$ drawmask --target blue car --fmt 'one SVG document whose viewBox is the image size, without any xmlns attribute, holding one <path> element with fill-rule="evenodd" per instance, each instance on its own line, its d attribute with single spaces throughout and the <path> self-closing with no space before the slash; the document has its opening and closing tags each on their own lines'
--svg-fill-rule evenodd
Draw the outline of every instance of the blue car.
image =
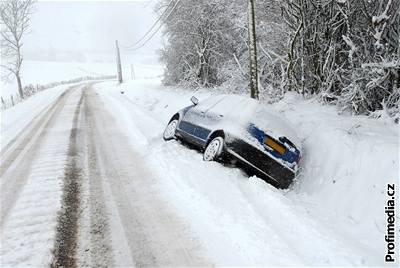
<svg viewBox="0 0 400 268">
<path fill-rule="evenodd" d="M 193 104 L 177 112 L 170 120 L 163 134 L 164 140 L 179 139 L 195 146 L 204 151 L 203 158 L 206 161 L 220 160 L 223 158 L 238 161 L 259 176 L 279 188 L 287 188 L 296 176 L 301 153 L 299 147 L 300 143 L 293 129 L 280 117 L 274 114 L 256 100 L 236 95 L 217 95 L 200 102 L 194 97 L 190 98 Z"/>
</svg>

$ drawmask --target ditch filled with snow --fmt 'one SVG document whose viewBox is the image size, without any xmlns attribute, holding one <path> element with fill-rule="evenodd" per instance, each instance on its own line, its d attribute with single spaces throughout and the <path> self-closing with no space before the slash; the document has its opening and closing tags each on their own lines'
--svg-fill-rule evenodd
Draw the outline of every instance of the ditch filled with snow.
<svg viewBox="0 0 400 268">
<path fill-rule="evenodd" d="M 248 177 L 241 169 L 214 162 L 203 162 L 201 153 L 175 141 L 164 142 L 161 135 L 170 118 L 180 109 L 191 104 L 190 97 L 194 95 L 201 100 L 219 92 L 211 90 L 201 90 L 194 92 L 187 89 L 163 87 L 159 78 L 147 79 L 143 78 L 118 85 L 114 80 L 93 85 L 104 106 L 113 117 L 117 127 L 116 131 L 135 152 L 140 152 L 141 160 L 152 173 L 152 182 L 167 204 L 189 228 L 188 232 L 200 243 L 206 259 L 218 266 L 269 266 L 273 265 L 320 266 L 374 266 L 383 265 L 386 252 L 385 236 L 387 231 L 385 208 L 388 197 L 386 191 L 388 183 L 397 183 L 399 175 L 399 128 L 389 120 L 339 114 L 335 107 L 322 105 L 315 99 L 306 100 L 296 94 L 287 94 L 284 99 L 274 104 L 264 103 L 266 109 L 276 112 L 293 126 L 302 144 L 303 152 L 300 175 L 288 190 L 278 190 L 257 177 Z M 41 92 L 1 114 L 1 142 L 2 148 L 16 137 L 66 90 L 67 85 Z M 16 241 L 24 238 L 15 233 L 6 236 Z"/>
<path fill-rule="evenodd" d="M 113 81 L 95 85 L 105 105 L 114 116 L 130 145 L 143 152 L 149 165 L 160 180 L 160 189 L 181 217 L 188 223 L 203 245 L 209 256 L 218 265 L 250 266 L 255 265 L 382 265 L 386 251 L 385 236 L 387 227 L 385 209 L 387 197 L 386 190 L 388 183 L 396 183 L 399 176 L 399 127 L 390 121 L 373 119 L 363 116 L 340 115 L 335 107 L 322 105 L 315 99 L 306 100 L 296 94 L 286 94 L 284 99 L 272 105 L 265 103 L 265 107 L 278 113 L 289 121 L 302 141 L 303 153 L 300 174 L 289 190 L 278 190 L 256 177 L 248 177 L 240 169 L 213 162 L 203 162 L 201 153 L 184 146 L 177 141 L 163 142 L 162 133 L 170 118 L 180 109 L 191 104 L 190 97 L 194 95 L 201 100 L 218 92 L 202 90 L 195 92 L 183 89 L 162 87 L 158 79 L 141 79 L 118 85 Z"/>
</svg>

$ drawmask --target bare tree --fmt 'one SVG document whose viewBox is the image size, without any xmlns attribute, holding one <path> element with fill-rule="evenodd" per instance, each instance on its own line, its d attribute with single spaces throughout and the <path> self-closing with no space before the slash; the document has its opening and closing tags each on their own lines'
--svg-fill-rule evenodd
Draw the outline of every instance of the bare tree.
<svg viewBox="0 0 400 268">
<path fill-rule="evenodd" d="M 30 22 L 30 18 L 35 0 L 2 0 L 0 4 L 1 46 L 1 56 L 2 60 L 1 67 L 5 69 L 9 74 L 13 74 L 17 80 L 18 92 L 21 98 L 24 98 L 22 87 L 21 77 L 20 73 L 23 60 L 21 49 L 23 45 L 22 40 L 28 29 Z"/>
</svg>

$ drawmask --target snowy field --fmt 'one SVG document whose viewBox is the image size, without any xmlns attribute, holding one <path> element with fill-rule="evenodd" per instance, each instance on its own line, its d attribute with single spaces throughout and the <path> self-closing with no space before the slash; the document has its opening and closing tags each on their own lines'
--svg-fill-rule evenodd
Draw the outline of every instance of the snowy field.
<svg viewBox="0 0 400 268">
<path fill-rule="evenodd" d="M 73 62 L 51 61 L 37 61 L 27 60 L 23 62 L 22 69 L 22 81 L 24 86 L 31 84 L 34 85 L 43 85 L 55 82 L 66 81 L 72 79 L 89 76 L 94 77 L 109 75 L 116 75 L 116 66 L 115 61 L 108 59 L 114 55 L 102 56 L 99 59 L 88 62 Z M 147 54 L 140 55 L 136 55 L 124 55 L 123 70 L 123 75 L 125 79 L 132 79 L 134 76 L 138 78 L 145 78 L 149 76 L 150 70 L 152 75 L 161 75 L 162 71 L 159 67 L 158 71 L 153 69 L 157 68 L 153 63 L 156 56 Z M 17 88 L 16 82 L 11 75 L 9 81 L 2 80 L 1 85 L 0 95 L 6 99 L 10 98 L 10 95 L 16 94 Z M 133 73 L 131 67 L 133 67 Z"/>
<path fill-rule="evenodd" d="M 163 142 L 162 133 L 171 116 L 178 110 L 190 104 L 190 98 L 193 94 L 201 100 L 218 92 L 201 90 L 194 93 L 186 89 L 163 87 L 158 77 L 161 68 L 150 71 L 150 66 L 141 70 L 139 78 L 118 86 L 114 80 L 93 85 L 93 91 L 83 83 L 66 98 L 64 106 L 59 112 L 59 120 L 49 119 L 52 131 L 44 129 L 45 138 L 34 152 L 37 158 L 30 166 L 24 168 L 28 173 L 25 184 L 9 208 L 10 214 L 2 226 L 1 263 L 12 265 L 47 265 L 51 260 L 56 214 L 61 208 L 62 167 L 67 165 L 68 136 L 79 99 L 87 95 L 84 103 L 93 101 L 92 106 L 105 125 L 102 142 L 110 139 L 107 154 L 100 154 L 104 165 L 99 169 L 106 169 L 109 161 L 116 159 L 126 166 L 140 163 L 139 172 L 134 166 L 124 183 L 126 189 L 143 186 L 147 178 L 151 190 L 142 190 L 151 197 L 154 191 L 160 194 L 160 198 L 185 226 L 182 234 L 187 234 L 200 246 L 194 246 L 208 263 L 220 266 L 379 266 L 384 264 L 386 224 L 386 183 L 396 183 L 399 176 L 399 127 L 386 119 L 375 120 L 362 116 L 339 115 L 336 107 L 320 105 L 315 99 L 305 100 L 295 94 L 287 94 L 283 100 L 272 105 L 265 103 L 267 108 L 277 111 L 297 129 L 304 150 L 301 165 L 301 174 L 289 190 L 278 190 L 256 177 L 248 177 L 240 169 L 202 160 L 202 154 L 175 141 Z M 46 115 L 56 101 L 62 97 L 68 87 L 62 86 L 44 91 L 1 113 L 1 152 L 22 133 L 32 132 L 30 125 Z M 130 232 L 120 219 L 130 219 L 127 207 L 121 210 L 120 206 L 137 202 L 145 207 L 151 204 L 145 200 L 136 200 L 137 196 L 111 193 L 114 187 L 111 183 L 106 189 L 103 197 L 109 212 L 114 263 L 120 265 L 136 263 L 130 252 Z M 79 242 L 78 259 L 83 257 L 88 238 L 81 236 Z M 152 229 L 162 217 L 154 214 L 155 222 L 150 221 L 147 228 L 157 233 L 161 229 Z M 91 183 L 82 180 L 83 208 L 85 210 L 85 185 Z M 88 215 L 83 212 L 82 229 L 88 228 L 84 224 Z M 139 182 L 133 177 L 137 173 L 143 176 Z M 169 219 L 165 226 L 177 227 Z M 2 183 L 0 189 L 3 193 L 7 183 Z M 80 124 L 87 127 L 86 118 Z M 47 198 L 42 200 L 45 190 Z M 120 215 L 124 210 L 128 215 Z M 138 154 L 132 155 L 130 149 Z"/>
</svg>

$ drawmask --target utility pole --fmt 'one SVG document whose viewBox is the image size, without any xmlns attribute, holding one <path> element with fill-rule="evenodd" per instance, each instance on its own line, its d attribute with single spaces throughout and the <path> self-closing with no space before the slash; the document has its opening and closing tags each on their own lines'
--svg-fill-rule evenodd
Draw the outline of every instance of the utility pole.
<svg viewBox="0 0 400 268">
<path fill-rule="evenodd" d="M 250 75 L 250 86 L 251 98 L 259 99 L 258 79 L 257 48 L 256 38 L 255 15 L 255 0 L 248 0 L 248 29 L 249 43 Z"/>
<path fill-rule="evenodd" d="M 116 45 L 116 51 L 117 67 L 118 79 L 119 83 L 122 83 L 123 82 L 122 73 L 121 63 L 120 54 L 118 43 L 118 40 L 115 41 Z"/>
</svg>

